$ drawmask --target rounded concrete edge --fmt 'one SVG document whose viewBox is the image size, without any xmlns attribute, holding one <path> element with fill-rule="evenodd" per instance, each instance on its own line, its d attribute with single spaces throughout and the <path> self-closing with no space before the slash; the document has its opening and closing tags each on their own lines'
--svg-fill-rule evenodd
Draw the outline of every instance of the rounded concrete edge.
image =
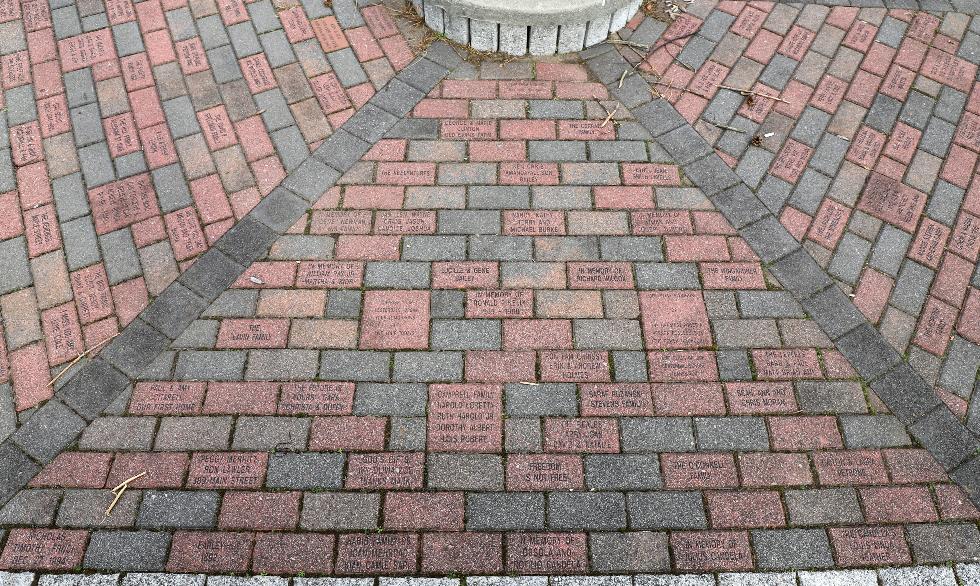
<svg viewBox="0 0 980 586">
<path fill-rule="evenodd" d="M 412 0 L 415 9 L 424 19 L 428 27 L 454 41 L 484 52 L 499 52 L 515 56 L 530 55 L 548 55 L 578 51 L 606 40 L 609 34 L 622 28 L 639 10 L 642 0 L 575 0 L 570 7 L 557 9 L 558 1 L 540 1 L 524 7 L 503 8 L 498 0 Z M 541 9 L 533 12 L 534 6 Z"/>
</svg>

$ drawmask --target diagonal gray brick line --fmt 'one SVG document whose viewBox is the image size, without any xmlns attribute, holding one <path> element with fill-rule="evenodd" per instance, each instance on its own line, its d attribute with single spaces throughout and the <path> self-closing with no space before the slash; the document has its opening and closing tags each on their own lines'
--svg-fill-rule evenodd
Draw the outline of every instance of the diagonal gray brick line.
<svg viewBox="0 0 980 586">
<path fill-rule="evenodd" d="M 834 284 L 832 279 L 782 225 L 757 196 L 728 166 L 667 100 L 654 98 L 649 86 L 643 103 L 639 103 L 635 86 L 619 88 L 619 79 L 630 66 L 612 45 L 604 44 L 580 53 L 590 71 L 607 86 L 613 96 L 631 104 L 634 117 L 676 161 L 691 180 L 732 224 L 778 281 L 796 298 L 856 370 L 907 429 L 910 435 L 939 461 L 954 480 L 962 486 L 975 503 L 980 504 L 980 440 L 968 430 L 936 395 L 933 390 L 889 344 Z"/>
<path fill-rule="evenodd" d="M 75 442 L 85 427 L 107 407 L 226 289 L 255 261 L 263 257 L 275 241 L 372 146 L 463 60 L 445 42 L 433 44 L 372 97 L 366 104 L 313 153 L 296 166 L 275 190 L 225 234 L 195 264 L 172 283 L 131 323 L 95 357 L 79 368 L 55 393 L 55 397 L 42 405 L 8 438 L 0 444 L 0 505 L 28 483 L 41 467 Z"/>
</svg>

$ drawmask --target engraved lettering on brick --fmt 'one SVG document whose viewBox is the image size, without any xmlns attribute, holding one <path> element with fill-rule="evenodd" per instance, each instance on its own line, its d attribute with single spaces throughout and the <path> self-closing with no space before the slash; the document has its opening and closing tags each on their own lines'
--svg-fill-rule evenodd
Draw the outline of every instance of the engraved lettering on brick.
<svg viewBox="0 0 980 586">
<path fill-rule="evenodd" d="M 791 183 L 795 183 L 799 178 L 805 169 L 812 153 L 813 152 L 811 148 L 797 141 L 790 139 L 785 144 L 774 161 L 770 170 L 772 174 Z"/>
<path fill-rule="evenodd" d="M 71 273 L 71 284 L 79 314 L 82 323 L 87 324 L 112 314 L 112 300 L 107 277 L 103 264 L 98 264 Z"/>
<path fill-rule="evenodd" d="M 872 173 L 869 179 L 859 202 L 858 208 L 878 218 L 894 225 L 908 232 L 912 232 L 922 213 L 926 200 L 925 194 L 909 187 L 897 180 L 878 173 Z"/>
<path fill-rule="evenodd" d="M 907 546 L 903 534 L 903 528 L 899 526 L 893 527 L 855 527 L 833 528 L 829 529 L 830 536 L 835 548 L 838 552 L 838 560 L 842 565 L 861 566 L 892 564 L 907 564 L 911 562 Z"/>
<path fill-rule="evenodd" d="M 632 269 L 630 263 L 624 262 L 569 262 L 568 266 L 570 286 L 574 289 L 633 289 Z"/>
<path fill-rule="evenodd" d="M 545 381 L 564 382 L 604 382 L 610 380 L 608 360 L 608 353 L 600 351 L 548 351 L 541 353 L 541 379 Z"/>
<path fill-rule="evenodd" d="M 662 455 L 662 464 L 665 487 L 670 488 L 724 488 L 737 486 L 738 479 L 732 454 L 714 454 L 710 453 L 694 454 L 685 454 L 671 453 Z"/>
<path fill-rule="evenodd" d="M 689 234 L 693 233 L 693 226 L 689 212 L 683 211 L 638 211 L 631 214 L 634 235 L 660 235 Z"/>
<path fill-rule="evenodd" d="M 342 575 L 378 575 L 405 574 L 414 572 L 416 567 L 416 555 L 418 536 L 414 534 L 383 534 L 370 533 L 340 535 L 335 573 Z"/>
<path fill-rule="evenodd" d="M 188 488 L 230 489 L 257 488 L 262 485 L 264 479 L 268 453 L 225 452 L 221 453 L 199 452 L 192 455 L 187 483 Z"/>
<path fill-rule="evenodd" d="M 513 236 L 528 236 L 561 235 L 566 234 L 564 213 L 560 211 L 538 210 L 504 211 L 504 233 Z"/>
<path fill-rule="evenodd" d="M 545 423 L 545 450 L 549 452 L 582 453 L 619 453 L 619 444 L 618 427 L 616 419 L 595 417 L 581 417 L 579 418 L 546 418 Z"/>
<path fill-rule="evenodd" d="M 327 73 L 311 79 L 311 84 L 321 106 L 326 114 L 336 112 L 344 109 L 350 107 L 350 102 L 338 78 L 332 73 Z"/>
<path fill-rule="evenodd" d="M 680 185 L 679 167 L 675 165 L 652 163 L 624 163 L 622 166 L 625 185 L 675 186 Z"/>
<path fill-rule="evenodd" d="M 508 533 L 507 538 L 507 563 L 508 571 L 517 574 L 580 574 L 588 571 L 588 560 L 586 550 L 586 538 L 585 534 L 569 533 Z"/>
<path fill-rule="evenodd" d="M 856 485 L 879 484 L 888 483 L 888 478 L 880 452 L 857 450 L 849 451 L 829 451 L 817 452 L 813 453 L 814 463 L 819 474 L 821 483 L 827 485 Z"/>
<path fill-rule="evenodd" d="M 501 165 L 500 176 L 501 184 L 510 185 L 544 185 L 557 184 L 558 180 L 558 176 L 557 165 L 546 163 L 507 163 Z"/>
<path fill-rule="evenodd" d="M 436 212 L 416 210 L 382 210 L 377 212 L 375 228 L 375 234 L 431 234 L 436 232 Z"/>
<path fill-rule="evenodd" d="M 300 414 L 317 415 L 348 415 L 352 413 L 355 384 L 350 382 L 295 382 L 283 384 L 278 409 L 278 413 L 282 415 L 296 415 Z"/>
<path fill-rule="evenodd" d="M 533 309 L 533 293 L 528 290 L 483 290 L 467 292 L 467 298 L 466 317 L 471 318 L 494 318 L 517 317 L 531 317 Z"/>
<path fill-rule="evenodd" d="M 49 361 L 52 366 L 64 363 L 78 356 L 83 350 L 81 327 L 72 303 L 67 304 L 42 312 L 42 321 Z"/>
<path fill-rule="evenodd" d="M 222 321 L 217 341 L 217 347 L 222 348 L 284 348 L 286 344 L 289 324 L 287 320 L 281 320 L 259 319 L 255 320 L 243 319 L 227 319 Z"/>
<path fill-rule="evenodd" d="M 671 542 L 675 556 L 677 568 L 683 570 L 726 570 L 751 569 L 753 565 L 748 539 L 748 534 L 743 532 L 707 531 L 705 532 L 676 532 L 671 535 Z"/>
<path fill-rule="evenodd" d="M 581 456 L 573 455 L 540 454 L 510 454 L 507 460 L 507 490 L 512 491 L 571 490 L 583 488 L 584 475 Z"/>
<path fill-rule="evenodd" d="M 361 348 L 374 349 L 424 349 L 428 347 L 429 319 L 429 293 L 425 291 L 368 291 L 365 295 L 360 344 Z"/>
<path fill-rule="evenodd" d="M 492 452 L 500 450 L 502 433 L 502 388 L 498 385 L 460 384 L 452 385 L 430 385 L 428 394 L 429 402 L 427 422 L 428 436 L 427 449 L 431 451 L 474 452 Z"/>
<path fill-rule="evenodd" d="M 708 289 L 765 289 L 766 287 L 760 263 L 753 262 L 705 262 L 700 264 L 704 287 Z"/>
<path fill-rule="evenodd" d="M 934 48 L 930 48 L 921 69 L 922 74 L 934 80 L 964 92 L 969 92 L 976 78 L 977 66 L 963 59 L 954 56 L 944 51 Z"/>
<path fill-rule="evenodd" d="M 933 354 L 940 356 L 944 353 L 950 341 L 951 334 L 957 315 L 956 309 L 934 298 L 930 297 L 924 307 L 914 339 L 915 344 Z"/>
<path fill-rule="evenodd" d="M 653 402 L 649 384 L 643 383 L 611 383 L 609 384 L 590 384 L 580 385 L 581 407 L 581 415 L 586 416 L 649 416 L 653 414 Z"/>
<path fill-rule="evenodd" d="M 951 230 L 946 226 L 927 217 L 921 224 L 908 254 L 910 258 L 937 270 Z"/>
<path fill-rule="evenodd" d="M 885 135 L 866 126 L 862 126 L 851 142 L 847 154 L 846 158 L 850 161 L 866 169 L 871 169 L 875 164 L 885 144 Z"/>
<path fill-rule="evenodd" d="M 798 408 L 791 383 L 771 382 L 733 382 L 725 384 L 725 388 L 731 414 L 770 413 L 794 413 Z"/>
<path fill-rule="evenodd" d="M 59 41 L 59 52 L 63 67 L 66 72 L 88 67 L 103 61 L 117 58 L 110 27 L 98 30 L 67 38 Z"/>
<path fill-rule="evenodd" d="M 104 234 L 160 214 L 153 185 L 148 174 L 143 174 L 110 183 L 89 191 L 88 195 L 90 200 L 97 233 Z"/>
<path fill-rule="evenodd" d="M 61 237 L 53 204 L 49 204 L 29 210 L 24 213 L 25 231 L 29 252 L 32 257 L 61 248 Z"/>
<path fill-rule="evenodd" d="M 441 135 L 443 139 L 458 140 L 491 140 L 496 138 L 496 121 L 492 120 L 443 120 L 441 124 Z"/>
<path fill-rule="evenodd" d="M 166 215 L 165 220 L 167 231 L 174 254 L 175 259 L 179 261 L 187 259 L 204 252 L 207 248 L 207 244 L 201 224 L 193 207 L 187 207 Z"/>
<path fill-rule="evenodd" d="M 357 288 L 361 286 L 363 276 L 364 266 L 362 262 L 342 261 L 305 261 L 300 263 L 297 275 L 296 283 L 297 287 L 306 288 Z"/>
<path fill-rule="evenodd" d="M 954 228 L 952 237 L 949 243 L 949 249 L 954 252 L 970 260 L 975 261 L 980 253 L 980 219 L 970 214 L 964 212 L 960 214 L 959 218 Z"/>
<path fill-rule="evenodd" d="M 499 269 L 496 263 L 487 261 L 462 261 L 458 262 L 437 262 L 432 265 L 432 280 L 434 288 L 488 288 L 497 286 Z M 529 312 L 524 312 L 529 316 Z"/>
<path fill-rule="evenodd" d="M 753 350 L 752 353 L 758 378 L 773 380 L 786 380 L 802 378 L 821 378 L 822 374 L 817 357 L 816 349 L 810 348 L 794 348 L 792 349 L 771 349 Z"/>
<path fill-rule="evenodd" d="M 73 570 L 80 566 L 88 537 L 88 531 L 34 528 L 26 529 L 12 529 L 0 558 L 0 566 L 6 569 L 53 570 Z"/>
<path fill-rule="evenodd" d="M 191 415 L 200 413 L 205 390 L 206 382 L 141 382 L 136 384 L 130 403 L 129 410 L 130 414 L 151 415 Z"/>
<path fill-rule="evenodd" d="M 346 487 L 352 489 L 414 489 L 421 488 L 424 463 L 424 453 L 409 453 L 387 452 L 371 454 L 353 454 L 348 457 L 348 470 L 346 482 Z"/>
<path fill-rule="evenodd" d="M 315 234 L 367 234 L 371 232 L 372 224 L 372 212 L 368 210 L 337 210 L 319 211 L 313 213 L 311 232 Z"/>
<path fill-rule="evenodd" d="M 657 291 L 640 293 L 640 303 L 642 323 L 646 343 L 649 348 L 666 349 L 681 349 L 710 347 L 712 343 L 706 308 L 702 294 L 698 291 Z"/>
<path fill-rule="evenodd" d="M 654 352 L 647 353 L 650 371 L 650 380 L 657 382 L 712 381 L 718 380 L 718 372 L 716 360 L 713 351 L 685 351 Z"/>
</svg>

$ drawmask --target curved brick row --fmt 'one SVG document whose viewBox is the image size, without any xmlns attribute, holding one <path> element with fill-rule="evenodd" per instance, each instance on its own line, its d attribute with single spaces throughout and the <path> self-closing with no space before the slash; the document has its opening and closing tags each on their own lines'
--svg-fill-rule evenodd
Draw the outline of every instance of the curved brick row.
<svg viewBox="0 0 980 586">
<path fill-rule="evenodd" d="M 616 49 L 605 45 L 584 52 L 588 67 L 655 137 L 659 144 L 679 162 L 686 175 L 704 192 L 757 253 L 774 277 L 797 298 L 876 394 L 896 414 L 916 440 L 926 447 L 975 500 L 980 502 L 980 443 L 884 337 L 876 330 L 793 235 L 768 208 L 764 190 L 756 192 L 746 184 L 741 164 L 737 173 L 666 99 L 656 99 L 658 92 L 639 75 L 622 76 L 633 69 Z M 639 39 L 652 43 L 648 62 L 668 63 L 676 55 L 668 50 L 676 37 L 685 36 L 680 46 L 686 45 L 688 35 L 701 26 L 702 20 L 687 14 L 669 28 L 649 20 Z M 705 102 L 720 91 L 716 85 L 726 77 L 728 68 L 708 61 L 707 72 L 702 71 L 694 79 L 696 98 Z M 783 166 L 795 168 L 793 182 L 800 176 L 812 150 L 797 142 L 805 154 L 787 154 L 782 150 Z M 870 175 L 868 191 L 884 190 L 886 199 L 900 196 L 901 187 L 893 196 L 887 193 L 890 188 L 875 188 L 875 175 Z M 976 75 L 975 65 L 966 83 Z M 775 174 L 782 166 L 774 163 Z"/>
<path fill-rule="evenodd" d="M 36 463 L 44 464 L 77 439 L 85 425 L 100 414 L 129 384 L 129 379 L 137 377 L 223 291 L 234 282 L 250 263 L 262 257 L 278 236 L 286 231 L 323 192 L 448 73 L 448 68 L 458 65 L 460 59 L 446 44 L 434 44 L 426 53 L 427 57 L 414 60 L 321 144 L 311 156 L 306 156 L 292 165 L 293 169 L 271 193 L 215 241 L 212 248 L 197 258 L 193 265 L 168 286 L 93 359 L 82 364 L 57 390 L 54 398 L 41 405 L 0 447 L 0 466 L 4 471 L 1 493 L 6 500 L 39 469 Z"/>
<path fill-rule="evenodd" d="M 391 78 L 414 58 L 411 48 L 383 5 L 365 6 L 363 12 L 350 0 L 339 0 L 331 10 L 316 1 L 288 7 L 266 0 L 189 3 L 185 0 L 99 1 L 85 5 L 13 0 L 0 6 L 3 147 L 0 153 L 0 317 L 0 438 L 5 438 L 70 376 L 62 376 L 54 387 L 48 382 L 85 351 L 93 351 L 127 325 L 159 294 Z"/>
<path fill-rule="evenodd" d="M 594 0 L 580 0 L 559 2 L 517 3 L 495 0 L 412 0 L 412 4 L 430 28 L 456 42 L 468 45 L 479 51 L 498 52 L 519 56 L 527 54 L 540 55 L 575 52 L 605 41 L 609 34 L 620 30 L 639 10 L 642 0 L 614 0 L 598 2 Z"/>
</svg>

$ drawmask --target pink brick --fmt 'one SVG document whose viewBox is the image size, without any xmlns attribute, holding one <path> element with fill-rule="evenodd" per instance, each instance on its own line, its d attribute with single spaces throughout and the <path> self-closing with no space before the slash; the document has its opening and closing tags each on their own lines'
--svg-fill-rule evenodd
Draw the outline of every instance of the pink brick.
<svg viewBox="0 0 980 586">
<path fill-rule="evenodd" d="M 672 489 L 734 488 L 738 486 L 738 479 L 733 455 L 728 453 L 666 453 L 661 455 L 661 466 L 665 488 Z"/>
<path fill-rule="evenodd" d="M 568 262 L 569 285 L 573 289 L 634 289 L 634 282 L 631 264 L 626 262 Z"/>
<path fill-rule="evenodd" d="M 791 183 L 795 183 L 802 174 L 807 165 L 813 150 L 809 147 L 790 138 L 784 145 L 773 162 L 769 171 L 774 175 Z"/>
<path fill-rule="evenodd" d="M 781 416 L 768 418 L 773 447 L 777 450 L 784 451 L 798 451 L 820 449 L 838 449 L 843 448 L 843 441 L 837 426 L 836 418 L 832 416 Z"/>
<path fill-rule="evenodd" d="M 399 250 L 401 237 L 395 236 L 341 235 L 337 240 L 335 255 L 337 259 L 364 260 L 397 260 L 401 254 Z"/>
<path fill-rule="evenodd" d="M 953 254 L 946 254 L 938 273 L 932 285 L 931 293 L 940 299 L 958 307 L 962 302 L 966 292 L 970 278 L 974 269 L 974 264 Z"/>
<path fill-rule="evenodd" d="M 211 150 L 219 150 L 237 143 L 237 138 L 226 110 L 224 106 L 218 106 L 197 113 L 198 120 L 203 131 L 204 137 L 208 145 Z"/>
<path fill-rule="evenodd" d="M 768 487 L 801 486 L 813 484 L 813 476 L 811 472 L 809 462 L 805 454 L 791 453 L 778 453 L 763 452 L 759 453 L 741 453 L 738 457 L 739 467 L 741 471 L 743 485 L 747 487 Z"/>
<path fill-rule="evenodd" d="M 164 216 L 167 231 L 174 253 L 175 259 L 179 261 L 193 257 L 207 250 L 208 246 L 203 233 L 202 227 L 193 207 L 188 207 L 168 214 Z"/>
<path fill-rule="evenodd" d="M 482 99 L 492 99 L 496 97 L 497 87 L 497 82 L 494 80 L 459 80 L 447 79 L 442 81 L 441 90 L 442 97 L 447 98 Z"/>
<path fill-rule="evenodd" d="M 111 469 L 105 483 L 106 488 L 112 488 L 144 471 L 148 473 L 130 482 L 129 488 L 180 488 L 183 484 L 189 461 L 189 455 L 182 453 L 156 453 L 118 453 L 113 460 Z"/>
<path fill-rule="evenodd" d="M 522 161 L 527 159 L 527 155 L 525 143 L 521 141 L 474 141 L 469 143 L 469 160 L 474 162 L 489 161 Z"/>
<path fill-rule="evenodd" d="M 888 478 L 881 452 L 874 450 L 846 450 L 844 451 L 831 451 L 817 452 L 813 454 L 814 464 L 822 485 L 831 486 L 841 486 L 883 484 L 888 484 Z"/>
<path fill-rule="evenodd" d="M 310 442 L 309 449 L 317 451 L 379 451 L 384 449 L 385 437 L 385 432 L 387 421 L 385 417 L 365 417 L 342 416 L 338 417 L 319 417 L 315 419 L 310 432 Z"/>
<path fill-rule="evenodd" d="M 654 163 L 623 163 L 622 167 L 625 185 L 633 185 L 676 186 L 680 185 L 679 167 L 675 165 L 670 165 Z"/>
<path fill-rule="evenodd" d="M 907 486 L 903 487 L 877 487 L 860 489 L 861 497 L 865 507 L 865 516 L 869 523 L 909 523 L 937 521 L 938 516 L 928 487 L 920 486 Z"/>
<path fill-rule="evenodd" d="M 920 71 L 924 75 L 934 80 L 964 92 L 969 92 L 976 77 L 978 66 L 967 61 L 935 48 L 930 48 Z"/>
<path fill-rule="evenodd" d="M 60 454 L 50 463 L 41 470 L 31 481 L 29 487 L 76 488 L 101 488 L 105 485 L 112 454 L 95 452 L 65 452 Z"/>
<path fill-rule="evenodd" d="M 608 382 L 610 378 L 608 359 L 608 352 L 600 351 L 566 350 L 568 351 L 541 351 L 541 380 L 551 382 Z"/>
<path fill-rule="evenodd" d="M 401 533 L 369 534 L 341 534 L 338 539 L 337 561 L 334 572 L 339 575 L 398 575 L 415 573 L 417 566 L 417 552 L 419 548 L 419 538 L 418 534 Z"/>
<path fill-rule="evenodd" d="M 957 331 L 966 338 L 976 343 L 980 344 L 980 290 L 974 288 L 970 288 L 969 293 L 961 314 L 959 322 L 957 326 Z"/>
<path fill-rule="evenodd" d="M 653 400 L 657 416 L 691 416 L 724 415 L 726 410 L 721 385 L 717 383 L 656 383 L 651 385 Z"/>
<path fill-rule="evenodd" d="M 810 103 L 814 106 L 828 113 L 833 114 L 837 109 L 847 89 L 847 83 L 830 75 L 825 75 L 818 85 L 811 98 Z M 788 141 L 787 144 L 791 143 L 800 144 L 793 141 Z"/>
<path fill-rule="evenodd" d="M 75 569 L 81 564 L 89 532 L 84 530 L 25 528 L 17 528 L 11 530 L 0 558 L 0 568 L 13 569 L 67 571 Z"/>
<path fill-rule="evenodd" d="M 460 531 L 464 528 L 464 498 L 462 492 L 442 492 L 424 493 L 390 492 L 385 496 L 384 513 L 384 528 L 391 530 Z"/>
<path fill-rule="evenodd" d="M 506 100 L 515 99 L 550 99 L 552 96 L 553 86 L 552 82 L 548 81 L 514 80 L 502 80 L 498 83 L 499 87 L 499 97 Z"/>
<path fill-rule="evenodd" d="M 752 569 L 753 565 L 748 532 L 744 531 L 677 531 L 670 534 L 670 543 L 677 570 L 702 571 L 719 570 L 723 571 L 744 570 Z"/>
<path fill-rule="evenodd" d="M 954 144 L 951 148 L 945 160 L 940 177 L 952 183 L 965 189 L 969 183 L 978 157 L 977 153 Z"/>
<path fill-rule="evenodd" d="M 553 140 L 557 138 L 557 126 L 555 121 L 549 120 L 500 120 L 500 138 L 507 140 L 511 139 L 516 140 Z"/>
<path fill-rule="evenodd" d="M 350 209 L 396 209 L 401 208 L 404 197 L 405 188 L 396 186 L 349 186 L 344 190 L 343 207 Z"/>
<path fill-rule="evenodd" d="M 53 390 L 48 384 L 50 377 L 47 358 L 42 343 L 35 343 L 9 352 L 10 372 L 14 395 L 15 409 L 19 412 L 35 406 L 53 396 Z"/>
<path fill-rule="evenodd" d="M 32 208 L 24 212 L 24 223 L 29 255 L 33 257 L 61 248 L 62 242 L 57 216 L 53 205 L 49 204 L 43 206 Z"/>
<path fill-rule="evenodd" d="M 953 231 L 952 236 L 948 244 L 949 250 L 971 261 L 976 261 L 980 252 L 980 218 L 979 218 L 963 211 L 959 216 Z"/>
<path fill-rule="evenodd" d="M 866 268 L 855 291 L 854 304 L 865 316 L 871 323 L 877 323 L 883 312 L 894 284 L 892 279 L 874 269 Z"/>
<path fill-rule="evenodd" d="M 476 120 L 460 119 L 454 120 L 450 119 L 441 121 L 441 138 L 449 140 L 492 140 L 497 137 L 496 126 L 496 121 L 492 120 Z M 509 137 L 519 139 L 524 137 Z"/>
<path fill-rule="evenodd" d="M 59 40 L 58 44 L 63 70 L 67 72 L 91 66 L 103 61 L 117 58 L 110 29 L 106 28 Z"/>
<path fill-rule="evenodd" d="M 745 51 L 745 56 L 760 63 L 766 63 L 771 59 L 778 49 L 783 39 L 780 35 L 763 29 L 754 36 Z"/>
<path fill-rule="evenodd" d="M 277 399 L 278 387 L 277 383 L 259 382 L 210 382 L 208 386 L 207 392 L 201 413 L 208 414 L 270 415 L 275 412 Z"/>
<path fill-rule="evenodd" d="M 187 488 L 212 489 L 254 489 L 262 486 L 269 454 L 264 452 L 255 453 L 245 452 L 199 452 L 192 455 L 187 482 Z"/>
<path fill-rule="evenodd" d="M 833 250 L 843 235 L 851 209 L 827 197 L 822 203 L 809 229 L 809 238 L 828 249 Z"/>
<path fill-rule="evenodd" d="M 49 361 L 52 366 L 62 364 L 80 355 L 84 349 L 81 328 L 75 308 L 73 303 L 69 302 L 63 305 L 43 311 L 41 317 Z"/>
<path fill-rule="evenodd" d="M 140 415 L 191 415 L 200 413 L 202 403 L 205 393 L 205 382 L 141 382 L 136 384 L 129 406 L 129 413 Z"/>
<path fill-rule="evenodd" d="M 779 493 L 774 491 L 731 491 L 719 492 L 711 491 L 705 493 L 708 511 L 710 515 L 712 527 L 721 529 L 744 528 L 773 528 L 785 526 L 786 522 Z"/>
<path fill-rule="evenodd" d="M 379 58 L 384 56 L 383 51 L 367 27 L 356 27 L 344 31 L 347 38 L 359 61 L 363 62 Z"/>
<path fill-rule="evenodd" d="M 365 294 L 360 347 L 370 349 L 426 349 L 428 345 L 429 313 L 429 293 L 422 291 L 369 291 Z"/>
<path fill-rule="evenodd" d="M 672 262 L 713 261 L 725 261 L 730 259 L 727 244 L 725 238 L 721 236 L 683 236 L 675 235 L 666 237 L 667 258 Z"/>
<path fill-rule="evenodd" d="M 252 56 L 240 59 L 239 63 L 244 76 L 250 90 L 253 94 L 268 90 L 277 86 L 277 82 L 268 63 L 266 56 L 262 52 Z M 317 77 L 311 80 L 315 92 L 320 96 L 317 85 Z"/>
<path fill-rule="evenodd" d="M 506 474 L 508 491 L 574 490 L 583 488 L 584 482 L 584 475 L 582 457 L 578 455 L 536 454 L 513 454 L 508 456 Z"/>
<path fill-rule="evenodd" d="M 503 325 L 503 334 L 504 348 L 508 350 L 566 349 L 572 349 L 572 332 L 570 320 L 504 320 Z"/>
<path fill-rule="evenodd" d="M 144 154 L 151 169 L 155 169 L 178 161 L 177 152 L 168 128 L 166 124 L 158 124 L 154 126 L 144 128 L 139 132 L 140 140 L 143 145 Z"/>
<path fill-rule="evenodd" d="M 520 575 L 525 574 L 585 574 L 589 566 L 587 550 L 587 539 L 585 533 L 507 533 L 507 541 L 506 568 L 508 573 Z"/>
<path fill-rule="evenodd" d="M 533 293 L 529 290 L 510 289 L 508 290 L 487 290 L 469 291 L 467 295 L 466 318 L 508 318 L 531 317 L 533 310 Z"/>
<path fill-rule="evenodd" d="M 243 572 L 247 570 L 251 555 L 254 537 L 252 533 L 232 532 L 197 532 L 179 531 L 174 534 L 170 554 L 166 568 L 168 572 L 212 572 L 216 573 Z"/>
<path fill-rule="evenodd" d="M 957 309 L 930 296 L 923 308 L 913 341 L 918 346 L 935 355 L 940 356 L 944 353 L 950 341 L 951 333 L 957 317 Z"/>
<path fill-rule="evenodd" d="M 764 380 L 790 380 L 800 378 L 818 379 L 822 377 L 816 350 L 812 348 L 792 348 L 788 349 L 752 349 L 752 357 L 755 365 L 758 378 Z"/>
<path fill-rule="evenodd" d="M 666 351 L 648 352 L 648 359 L 651 381 L 662 382 L 707 381 L 718 381 L 719 374 L 714 351 L 688 350 L 679 350 L 677 351 Z"/>
<path fill-rule="evenodd" d="M 471 382 L 533 382 L 536 378 L 535 370 L 536 360 L 534 351 L 514 352 L 486 351 L 471 351 L 466 353 L 465 362 L 466 381 Z"/>
<path fill-rule="evenodd" d="M 223 530 L 247 529 L 252 530 L 281 530 L 294 529 L 298 523 L 301 492 L 253 492 L 227 491 L 224 496 L 218 519 L 218 527 Z"/>
<path fill-rule="evenodd" d="M 631 223 L 635 234 L 641 235 L 693 234 L 693 226 L 690 213 L 683 210 L 675 210 L 663 211 L 655 211 L 631 212 Z"/>
<path fill-rule="evenodd" d="M 581 415 L 586 416 L 652 416 L 654 412 L 654 405 L 649 383 L 607 383 L 605 384 L 590 384 L 580 385 Z"/>
<path fill-rule="evenodd" d="M 612 187 L 598 186 L 594 189 L 595 205 L 596 209 L 608 208 L 613 209 L 633 209 L 654 208 L 653 189 L 649 187 L 632 187 L 618 186 Z"/>
<path fill-rule="evenodd" d="M 557 185 L 559 180 L 558 167 L 556 163 L 529 163 L 505 162 L 500 165 L 500 184 L 505 185 Z"/>
</svg>

